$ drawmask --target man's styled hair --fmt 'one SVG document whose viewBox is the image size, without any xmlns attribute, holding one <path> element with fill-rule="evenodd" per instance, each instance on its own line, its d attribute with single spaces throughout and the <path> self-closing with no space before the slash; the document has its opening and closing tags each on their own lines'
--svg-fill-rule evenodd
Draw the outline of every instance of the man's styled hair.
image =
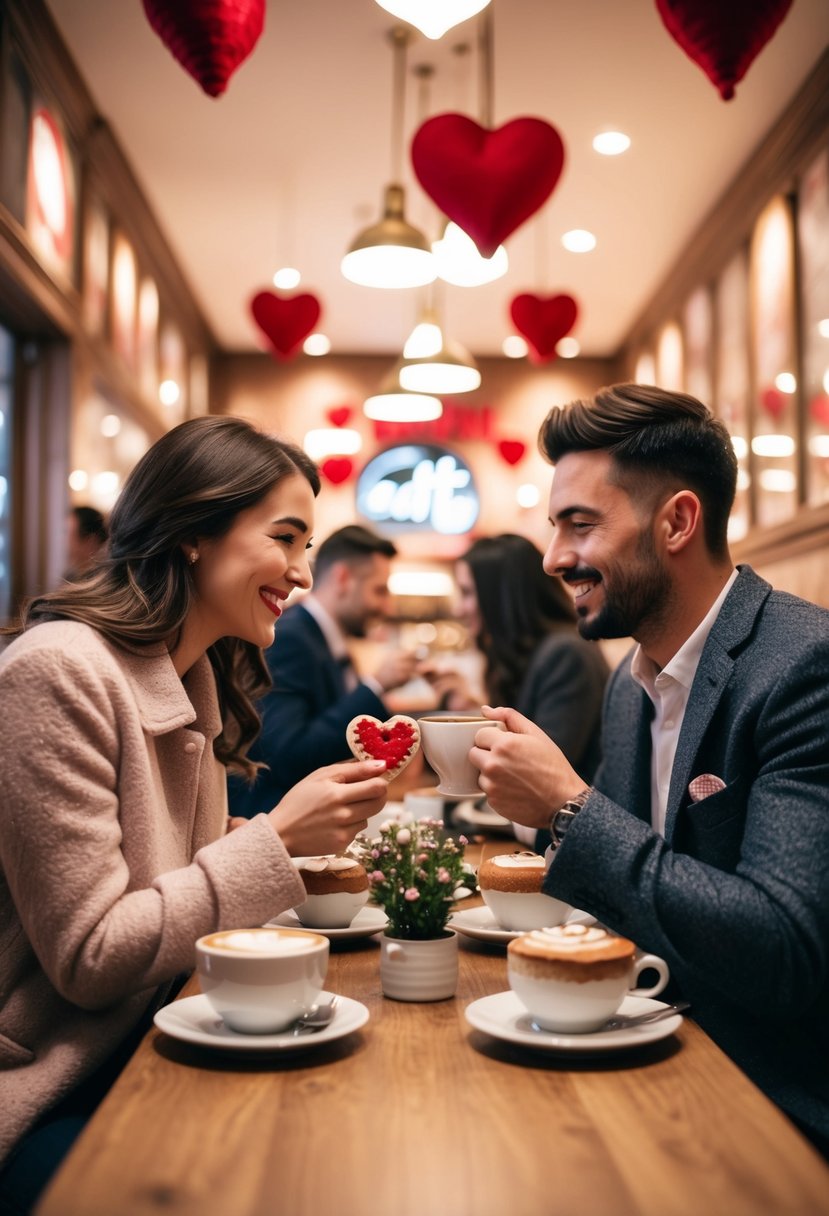
<svg viewBox="0 0 829 1216">
<path fill-rule="evenodd" d="M 343 561 L 352 566 L 359 564 L 377 554 L 391 558 L 397 555 L 398 550 L 391 541 L 360 525 L 347 525 L 333 532 L 322 542 L 317 551 L 314 566 L 314 578 L 317 582 L 335 563 Z"/>
<path fill-rule="evenodd" d="M 539 431 L 539 449 L 552 465 L 571 452 L 602 450 L 612 455 L 616 481 L 634 501 L 652 500 L 686 487 L 697 494 L 702 504 L 705 541 L 710 554 L 718 559 L 727 556 L 727 526 L 736 491 L 737 460 L 727 428 L 698 399 L 682 393 L 665 391 L 654 386 L 629 383 L 602 388 L 592 399 L 575 401 L 551 408 Z"/>
</svg>

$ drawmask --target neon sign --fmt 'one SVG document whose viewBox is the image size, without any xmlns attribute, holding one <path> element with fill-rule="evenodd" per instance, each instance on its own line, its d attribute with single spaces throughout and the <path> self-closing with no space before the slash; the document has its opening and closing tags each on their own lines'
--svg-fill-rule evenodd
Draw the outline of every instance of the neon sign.
<svg viewBox="0 0 829 1216">
<path fill-rule="evenodd" d="M 430 530 L 447 535 L 463 534 L 471 530 L 479 515 L 479 497 L 469 468 L 458 455 L 441 446 L 426 444 L 408 444 L 388 449 L 369 461 L 359 477 L 357 488 L 357 508 L 361 514 L 387 532 L 420 531 Z"/>
</svg>

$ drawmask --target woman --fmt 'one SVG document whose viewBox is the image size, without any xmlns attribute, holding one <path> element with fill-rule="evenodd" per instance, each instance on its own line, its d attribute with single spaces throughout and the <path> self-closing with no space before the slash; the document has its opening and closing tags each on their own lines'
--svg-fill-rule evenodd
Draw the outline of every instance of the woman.
<svg viewBox="0 0 829 1216">
<path fill-rule="evenodd" d="M 290 856 L 341 850 L 384 804 L 387 787 L 377 762 L 338 764 L 319 770 L 294 787 L 275 808 L 227 832 L 226 770 L 254 774 L 246 753 L 259 727 L 253 704 L 269 684 L 261 650 L 270 644 L 286 598 L 311 583 L 307 554 L 319 475 L 304 453 L 234 418 L 210 417 L 183 422 L 154 445 L 133 470 L 111 515 L 109 551 L 84 580 L 33 600 L 0 661 L 0 705 L 5 731 L 0 767 L 0 1068 L 4 1069 L 0 1125 L 0 1160 L 18 1143 L 18 1152 L 0 1183 L 13 1191 L 14 1173 L 44 1171 L 52 1140 L 66 1141 L 104 1089 L 118 1054 L 168 996 L 171 980 L 193 967 L 195 939 L 216 929 L 260 924 L 304 899 L 304 887 Z"/>
<path fill-rule="evenodd" d="M 456 615 L 463 621 L 485 659 L 485 695 L 489 704 L 513 706 L 533 721 L 556 742 L 577 770 L 589 781 L 598 765 L 601 708 L 608 667 L 599 648 L 579 636 L 573 602 L 560 580 L 544 573 L 542 554 L 530 540 L 517 534 L 503 534 L 475 541 L 454 567 L 458 594 Z M 481 700 L 458 673 L 430 670 L 427 674 L 447 709 L 458 711 L 480 706 Z M 534 843 L 547 847 L 543 839 Z"/>
</svg>

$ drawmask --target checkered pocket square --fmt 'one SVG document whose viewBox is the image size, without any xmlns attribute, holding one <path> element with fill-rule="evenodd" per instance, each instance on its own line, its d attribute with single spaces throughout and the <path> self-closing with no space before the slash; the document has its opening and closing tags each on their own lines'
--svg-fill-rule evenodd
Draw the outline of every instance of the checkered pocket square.
<svg viewBox="0 0 829 1216">
<path fill-rule="evenodd" d="M 697 803 L 725 789 L 727 784 L 720 778 L 713 774 L 702 774 L 693 779 L 690 783 L 688 788 L 692 801 Z"/>
</svg>

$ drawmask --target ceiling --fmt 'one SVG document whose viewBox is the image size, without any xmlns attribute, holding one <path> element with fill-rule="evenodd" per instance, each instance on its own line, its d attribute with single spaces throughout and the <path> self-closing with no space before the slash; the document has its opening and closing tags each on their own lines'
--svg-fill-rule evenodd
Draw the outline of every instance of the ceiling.
<svg viewBox="0 0 829 1216">
<path fill-rule="evenodd" d="M 358 230 L 378 219 L 383 188 L 391 176 L 392 52 L 388 36 L 395 20 L 372 0 L 268 0 L 264 33 L 219 100 L 207 97 L 153 33 L 139 0 L 47 0 L 47 4 L 98 107 L 122 145 L 219 344 L 230 351 L 255 350 L 262 344 L 247 305 L 280 265 L 295 265 L 324 307 L 320 327 L 332 341 L 332 353 L 399 353 L 425 301 L 421 291 L 381 291 L 352 285 L 341 276 L 339 262 Z M 701 221 L 799 87 L 829 42 L 829 4 L 824 0 L 797 0 L 728 103 L 668 34 L 651 0 L 493 0 L 493 120 L 496 127 L 522 114 L 544 117 L 557 128 L 566 146 L 565 171 L 543 208 L 506 241 L 511 270 L 497 283 L 475 288 L 442 288 L 443 318 L 449 334 L 478 355 L 497 355 L 510 327 L 508 303 L 520 291 L 573 294 L 582 310 L 574 333 L 585 356 L 611 356 Z M 479 19 L 472 18 L 434 43 L 417 34 L 408 51 L 406 143 L 424 117 L 448 110 L 481 115 Z M 407 168 L 407 217 L 435 237 L 440 215 Z M 619 128 L 632 138 L 631 150 L 619 157 L 599 157 L 590 146 L 595 132 Z M 560 234 L 573 227 L 593 230 L 599 244 L 590 254 L 570 254 L 560 245 Z M 410 69 L 422 63 L 436 69 L 425 92 Z"/>
</svg>

